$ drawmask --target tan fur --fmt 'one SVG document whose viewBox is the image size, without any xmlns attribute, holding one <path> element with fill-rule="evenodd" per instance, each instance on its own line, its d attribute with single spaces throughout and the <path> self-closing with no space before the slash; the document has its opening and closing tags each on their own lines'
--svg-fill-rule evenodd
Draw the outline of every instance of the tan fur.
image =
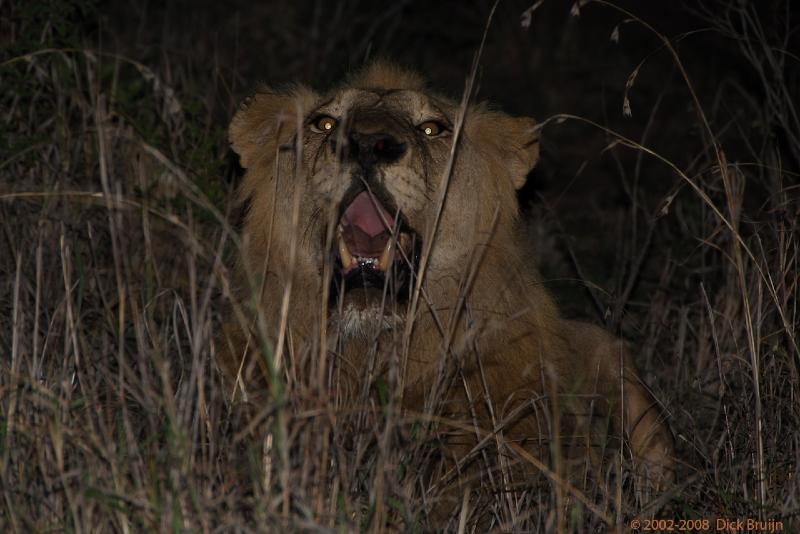
<svg viewBox="0 0 800 534">
<path fill-rule="evenodd" d="M 507 415 L 539 395 L 599 395 L 594 409 L 609 416 L 626 435 L 638 474 L 650 473 L 649 486 L 659 486 L 670 480 L 672 444 L 670 434 L 659 418 L 659 409 L 641 385 L 623 343 L 595 326 L 561 319 L 552 297 L 548 294 L 518 232 L 518 211 L 515 193 L 539 157 L 538 136 L 533 119 L 514 118 L 481 105 L 468 107 L 447 194 L 428 262 L 420 301 L 406 346 L 407 309 L 399 307 L 373 321 L 363 315 L 324 311 L 326 284 L 321 269 L 328 245 L 326 230 L 351 180 L 351 171 L 332 151 L 319 148 L 325 141 L 306 124 L 309 117 L 321 111 L 342 121 L 334 135 L 342 135 L 350 117 L 383 109 L 407 118 L 410 128 L 440 113 L 454 125 L 459 105 L 426 89 L 421 76 L 387 63 L 376 63 L 324 96 L 300 86 L 282 93 L 262 91 L 246 102 L 230 124 L 230 140 L 247 171 L 239 192 L 249 206 L 244 227 L 246 245 L 240 267 L 241 296 L 246 300 L 254 287 L 263 289 L 259 296 L 269 340 L 279 339 L 283 300 L 291 280 L 291 294 L 284 336 L 293 351 L 317 351 L 320 327 L 328 328 L 328 356 L 343 374 L 338 387 L 354 396 L 370 377 L 390 371 L 396 361 L 407 411 L 422 412 L 432 407 L 431 386 L 444 369 L 463 380 L 449 380 L 443 410 L 449 417 L 480 426 L 489 433 Z M 418 139 L 419 132 L 399 130 L 395 134 L 408 139 L 408 152 L 399 163 L 387 166 L 376 179 L 392 196 L 402 213 L 423 238 L 430 239 L 442 177 L 450 155 L 453 134 L 434 139 Z M 244 334 L 229 325 L 222 362 L 233 376 L 242 373 L 244 385 L 250 392 L 263 388 L 245 360 Z M 543 429 L 535 417 L 523 410 L 523 415 L 496 429 L 509 442 L 535 443 Z M 452 446 L 453 455 L 467 455 L 476 437 L 470 445 Z M 293 224 L 293 201 L 299 197 L 297 224 Z M 297 250 L 292 264 L 292 241 Z"/>
</svg>

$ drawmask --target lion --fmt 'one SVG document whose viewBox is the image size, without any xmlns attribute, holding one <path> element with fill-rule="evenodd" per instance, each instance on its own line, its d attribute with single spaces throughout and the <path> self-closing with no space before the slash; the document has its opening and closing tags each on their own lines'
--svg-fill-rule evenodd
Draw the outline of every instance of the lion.
<svg viewBox="0 0 800 534">
<path fill-rule="evenodd" d="M 324 95 L 299 84 L 283 91 L 261 90 L 244 102 L 229 126 L 230 143 L 245 171 L 238 193 L 247 208 L 243 225 L 243 251 L 238 269 L 244 300 L 255 298 L 262 314 L 261 327 L 278 355 L 305 349 L 336 366 L 336 395 L 353 399 L 379 376 L 387 376 L 399 387 L 403 409 L 417 414 L 434 411 L 482 430 L 450 433 L 444 441 L 449 457 L 466 459 L 482 436 L 500 436 L 524 457 L 526 448 L 541 438 L 542 428 L 527 408 L 533 398 L 593 399 L 592 409 L 611 422 L 610 436 L 623 434 L 638 477 L 649 488 L 664 488 L 673 477 L 673 441 L 659 408 L 638 378 L 625 343 L 591 324 L 562 319 L 555 301 L 544 286 L 523 231 L 516 194 L 539 158 L 539 131 L 534 119 L 513 117 L 481 103 L 462 105 L 430 90 L 421 75 L 383 60 L 367 66 Z M 246 393 L 261 390 L 269 381 L 270 370 L 261 357 L 248 360 L 249 332 L 227 325 L 221 365 Z M 573 431 L 586 427 L 577 416 L 571 418 Z"/>
</svg>

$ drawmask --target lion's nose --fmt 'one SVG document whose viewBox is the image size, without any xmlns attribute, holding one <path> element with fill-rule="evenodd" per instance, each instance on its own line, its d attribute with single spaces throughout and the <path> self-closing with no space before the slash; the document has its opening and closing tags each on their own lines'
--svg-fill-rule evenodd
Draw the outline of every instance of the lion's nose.
<svg viewBox="0 0 800 534">
<path fill-rule="evenodd" d="M 351 131 L 348 139 L 347 156 L 358 161 L 364 168 L 383 163 L 393 163 L 400 159 L 406 150 L 406 145 L 398 140 L 390 134 L 382 133 L 361 133 L 357 131 Z"/>
</svg>

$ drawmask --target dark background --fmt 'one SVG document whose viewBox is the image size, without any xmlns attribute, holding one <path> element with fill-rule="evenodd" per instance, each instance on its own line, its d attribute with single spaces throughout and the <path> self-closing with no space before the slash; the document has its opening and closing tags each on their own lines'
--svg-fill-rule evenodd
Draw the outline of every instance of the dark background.
<svg viewBox="0 0 800 534">
<path fill-rule="evenodd" d="M 343 420 L 296 419 L 286 463 L 275 449 L 272 459 L 292 481 L 263 488 L 263 437 L 236 419 L 217 366 L 213 341 L 225 314 L 225 289 L 236 255 L 233 236 L 241 209 L 232 200 L 241 172 L 227 142 L 227 125 L 241 101 L 263 83 L 277 88 L 299 81 L 324 90 L 373 57 L 389 58 L 419 71 L 439 90 L 459 99 L 494 3 L 487 1 L 184 1 L 0 0 L 0 353 L 0 530 L 143 531 L 237 529 L 256 525 L 268 532 L 322 525 L 366 529 L 376 481 L 417 489 L 384 494 L 387 507 L 403 504 L 392 520 L 398 531 L 425 524 L 426 504 L 404 464 L 407 444 L 392 433 L 391 470 L 376 469 L 372 420 L 364 417 L 363 456 L 350 454 L 351 430 Z M 664 518 L 782 518 L 789 532 L 800 508 L 797 468 L 800 420 L 800 344 L 797 333 L 800 286 L 800 108 L 798 5 L 791 0 L 579 1 L 498 1 L 479 62 L 476 98 L 544 123 L 541 160 L 519 195 L 527 237 L 547 282 L 567 316 L 590 320 L 630 340 L 637 365 L 674 433 L 678 459 L 677 486 L 646 512 Z M 331 408 L 322 394 L 301 382 L 264 408 L 269 425 L 274 413 Z M 561 505 L 551 484 L 539 495 L 525 521 L 535 530 L 559 529 L 551 514 Z M 578 510 L 568 521 L 572 532 L 604 530 L 596 514 Z M 292 510 L 288 519 L 275 495 L 292 491 Z M 626 489 L 624 519 L 642 511 Z M 617 517 L 614 498 L 601 502 L 604 513 Z M 501 507 L 488 493 L 472 504 Z M 335 473 L 322 452 L 338 453 Z M 528 29 L 520 17 L 535 4 Z"/>
</svg>

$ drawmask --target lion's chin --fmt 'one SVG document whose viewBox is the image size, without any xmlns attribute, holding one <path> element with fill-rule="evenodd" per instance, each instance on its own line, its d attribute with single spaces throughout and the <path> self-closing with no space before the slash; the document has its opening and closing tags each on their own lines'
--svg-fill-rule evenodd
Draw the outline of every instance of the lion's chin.
<svg viewBox="0 0 800 534">
<path fill-rule="evenodd" d="M 346 338 L 361 338 L 365 339 L 372 338 L 384 332 L 396 329 L 403 321 L 402 315 L 386 309 L 378 302 L 359 302 L 359 298 L 353 299 L 348 298 L 341 307 L 332 314 L 331 321 L 341 337 Z"/>
</svg>

